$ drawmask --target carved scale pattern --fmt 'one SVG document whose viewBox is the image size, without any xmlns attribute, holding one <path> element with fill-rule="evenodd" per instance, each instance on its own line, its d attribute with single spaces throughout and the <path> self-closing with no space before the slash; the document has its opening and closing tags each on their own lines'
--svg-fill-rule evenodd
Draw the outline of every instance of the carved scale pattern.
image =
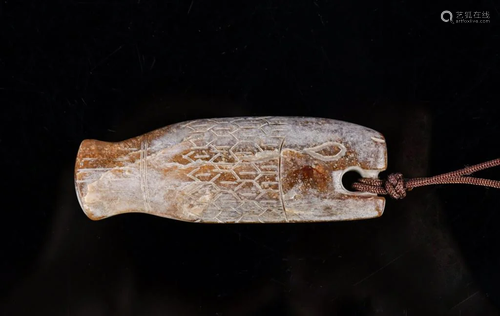
<svg viewBox="0 0 500 316">
<path fill-rule="evenodd" d="M 275 118 L 260 117 L 255 119 L 241 118 L 229 121 L 225 119 L 212 119 L 192 121 L 183 124 L 182 128 L 189 129 L 189 136 L 183 141 L 188 141 L 192 146 L 189 152 L 182 155 L 186 166 L 193 168 L 187 175 L 193 181 L 182 188 L 184 193 L 180 204 L 193 206 L 190 209 L 203 209 L 203 221 L 232 222 L 258 221 L 263 222 L 286 220 L 286 216 L 281 199 L 280 184 L 280 148 L 289 129 L 286 124 Z M 187 209 L 188 214 L 195 220 L 201 216 Z"/>
</svg>

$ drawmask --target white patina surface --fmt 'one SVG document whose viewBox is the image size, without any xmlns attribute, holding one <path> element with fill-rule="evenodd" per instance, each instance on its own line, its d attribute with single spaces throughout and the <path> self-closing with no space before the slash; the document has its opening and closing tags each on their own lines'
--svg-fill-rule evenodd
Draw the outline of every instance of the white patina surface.
<svg viewBox="0 0 500 316">
<path fill-rule="evenodd" d="M 374 195 L 347 191 L 342 185 L 342 174 L 350 169 L 356 169 L 362 176 L 376 178 L 379 172 L 385 169 L 387 164 L 385 141 L 380 133 L 358 125 L 328 119 L 289 117 L 246 117 L 196 120 L 177 124 L 119 143 L 107 143 L 89 140 L 82 142 L 76 164 L 75 179 L 78 198 L 86 214 L 94 220 L 129 212 L 142 212 L 185 221 L 220 223 L 235 223 L 298 222 L 348 220 L 376 217 L 382 215 L 385 199 Z"/>
</svg>

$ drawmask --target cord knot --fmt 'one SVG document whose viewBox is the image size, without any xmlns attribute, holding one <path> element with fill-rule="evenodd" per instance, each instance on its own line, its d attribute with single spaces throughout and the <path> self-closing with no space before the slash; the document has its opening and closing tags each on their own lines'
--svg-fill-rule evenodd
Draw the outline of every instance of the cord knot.
<svg viewBox="0 0 500 316">
<path fill-rule="evenodd" d="M 388 175 L 387 179 L 384 183 L 384 187 L 388 195 L 395 199 L 402 199 L 407 196 L 406 195 L 406 186 L 405 181 L 402 174 L 400 173 L 394 173 Z"/>
<path fill-rule="evenodd" d="M 395 199 L 403 199 L 406 195 L 406 191 L 419 187 L 430 185 L 447 184 L 467 184 L 495 188 L 500 189 L 500 181 L 480 178 L 471 177 L 470 175 L 475 172 L 497 166 L 500 166 L 500 158 L 471 166 L 455 171 L 431 177 L 404 179 L 402 173 L 395 173 L 388 175 L 386 180 L 371 178 L 362 178 L 355 182 L 352 186 L 355 190 L 365 192 L 373 193 L 381 195 L 388 195 Z"/>
</svg>

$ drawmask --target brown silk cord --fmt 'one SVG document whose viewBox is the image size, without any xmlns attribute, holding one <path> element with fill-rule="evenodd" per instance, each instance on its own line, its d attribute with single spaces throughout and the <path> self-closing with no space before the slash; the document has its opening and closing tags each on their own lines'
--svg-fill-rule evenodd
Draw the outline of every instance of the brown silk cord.
<svg viewBox="0 0 500 316">
<path fill-rule="evenodd" d="M 500 190 L 500 181 L 480 178 L 470 177 L 472 173 L 493 167 L 500 166 L 500 158 L 471 166 L 455 171 L 431 177 L 405 179 L 401 173 L 395 173 L 388 175 L 386 180 L 367 178 L 362 178 L 353 184 L 353 188 L 358 191 L 367 192 L 383 195 L 388 195 L 395 199 L 403 199 L 406 195 L 406 191 L 410 191 L 414 188 L 431 185 L 446 184 L 467 184 L 495 188 Z"/>
</svg>

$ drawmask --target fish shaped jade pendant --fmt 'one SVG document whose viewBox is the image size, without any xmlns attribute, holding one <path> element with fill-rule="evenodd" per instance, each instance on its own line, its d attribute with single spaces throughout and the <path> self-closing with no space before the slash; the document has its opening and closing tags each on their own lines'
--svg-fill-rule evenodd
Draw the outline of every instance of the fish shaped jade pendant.
<svg viewBox="0 0 500 316">
<path fill-rule="evenodd" d="M 298 117 L 239 117 L 194 120 L 171 125 L 128 140 L 112 143 L 95 140 L 84 140 L 81 144 L 76 158 L 75 179 L 76 191 L 81 207 L 90 219 L 97 220 L 124 213 L 140 212 L 183 221 L 209 223 L 271 223 L 335 221 L 374 218 L 382 215 L 385 204 L 384 198 L 371 193 L 352 192 L 343 187 L 342 178 L 347 171 L 355 170 L 364 178 L 377 178 L 379 173 L 387 168 L 386 144 L 383 136 L 374 130 L 350 123 L 330 119 Z"/>
</svg>

